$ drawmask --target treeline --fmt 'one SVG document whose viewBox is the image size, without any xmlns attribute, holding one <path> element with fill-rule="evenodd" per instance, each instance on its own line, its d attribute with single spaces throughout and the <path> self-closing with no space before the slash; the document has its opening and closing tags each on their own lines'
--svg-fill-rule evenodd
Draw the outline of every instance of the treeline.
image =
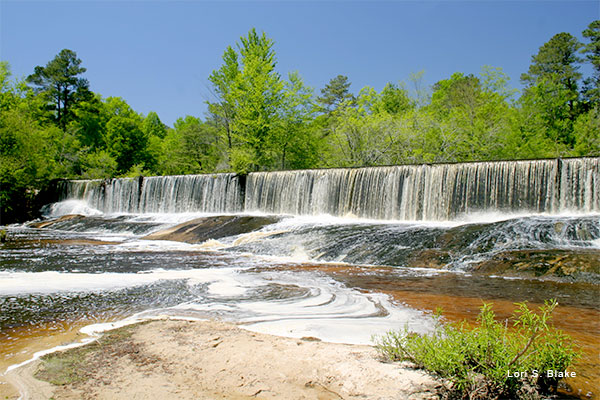
<svg viewBox="0 0 600 400">
<path fill-rule="evenodd" d="M 559 33 L 541 46 L 521 80 L 525 87 L 520 96 L 508 86 L 508 78 L 501 69 L 485 66 L 478 75 L 457 73 L 427 89 L 422 86 L 422 73 L 412 74 L 408 83 L 388 83 L 380 92 L 368 86 L 353 94 L 349 78 L 341 75 L 334 77 L 317 95 L 295 71 L 284 78 L 277 71 L 273 40 L 253 29 L 234 46 L 225 49 L 222 65 L 209 76 L 212 94 L 205 120 L 192 116 L 180 117 L 171 128 L 164 125 L 154 111 L 142 116 L 119 97 L 103 98 L 89 89 L 89 83 L 83 76 L 86 71 L 75 52 L 65 49 L 44 66 L 38 66 L 25 80 L 12 80 L 8 62 L 0 62 L 0 195 L 2 223 L 29 218 L 36 194 L 54 178 L 105 178 L 121 176 L 188 174 L 233 171 L 240 173 L 263 170 L 442 162 L 600 155 L 600 21 L 593 21 L 583 32 L 584 44 L 568 33 Z M 585 78 L 579 70 L 585 62 L 592 66 L 592 75 Z"/>
</svg>

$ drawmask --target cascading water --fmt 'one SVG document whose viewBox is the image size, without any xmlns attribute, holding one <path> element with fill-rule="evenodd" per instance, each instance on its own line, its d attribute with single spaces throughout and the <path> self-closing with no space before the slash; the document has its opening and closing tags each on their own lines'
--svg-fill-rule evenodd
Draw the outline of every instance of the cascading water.
<svg viewBox="0 0 600 400">
<path fill-rule="evenodd" d="M 450 220 L 461 214 L 488 211 L 513 212 L 517 211 L 542 212 L 554 214 L 567 211 L 600 212 L 600 160 L 596 158 L 580 158 L 582 159 L 486 162 L 455 164 L 418 165 L 349 169 L 315 170 L 256 173 L 248 175 L 245 206 L 246 210 L 303 215 L 329 214 L 339 216 L 351 215 L 365 218 L 403 220 Z"/>
<path fill-rule="evenodd" d="M 90 206 L 107 213 L 167 213 L 190 212 L 238 212 L 242 210 L 243 201 L 239 177 L 233 174 L 212 174 L 204 175 L 172 176 L 140 178 L 127 178 L 113 179 L 109 181 L 95 180 L 78 180 L 61 182 L 59 189 L 62 200 L 71 199 L 78 199 L 85 200 Z"/>
<path fill-rule="evenodd" d="M 98 180 L 63 182 L 63 199 L 74 198 L 86 200 L 91 206 L 106 212 L 162 213 L 185 212 L 227 212 L 254 211 L 279 214 L 352 216 L 366 218 L 393 220 L 451 220 L 461 215 L 476 212 L 531 212 L 555 214 L 565 212 L 600 212 L 600 158 L 579 158 L 575 159 L 460 163 L 456 164 L 415 165 L 346 169 L 310 170 L 250 173 L 247 177 L 245 188 L 241 179 L 233 174 L 174 176 L 144 178 L 141 182 L 137 179 L 114 179 L 106 183 Z"/>
</svg>

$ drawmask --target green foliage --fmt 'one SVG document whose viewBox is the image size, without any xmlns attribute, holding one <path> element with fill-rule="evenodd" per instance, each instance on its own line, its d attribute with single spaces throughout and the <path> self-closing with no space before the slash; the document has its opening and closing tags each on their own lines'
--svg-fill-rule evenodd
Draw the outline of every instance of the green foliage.
<svg viewBox="0 0 600 400">
<path fill-rule="evenodd" d="M 575 145 L 572 154 L 579 156 L 600 156 L 600 104 L 598 106 L 581 115 L 576 121 L 574 125 L 575 141 Z"/>
<path fill-rule="evenodd" d="M 105 150 L 101 150 L 91 153 L 84 153 L 81 159 L 81 165 L 82 171 L 81 177 L 85 179 L 105 179 L 113 177 L 117 174 L 117 161 Z"/>
<path fill-rule="evenodd" d="M 229 46 L 223 56 L 224 65 L 220 69 L 213 72 L 209 78 L 213 85 L 214 92 L 219 100 L 214 103 L 209 103 L 209 109 L 213 114 L 213 119 L 228 138 L 230 163 L 235 171 L 254 170 L 271 166 L 275 163 L 274 146 L 279 119 L 279 112 L 283 97 L 283 83 L 279 75 L 275 70 L 276 60 L 272 41 L 263 32 L 260 36 L 255 29 L 251 29 L 247 36 L 241 38 L 238 47 L 239 55 Z"/>
<path fill-rule="evenodd" d="M 164 138 L 166 134 L 167 128 L 161 121 L 157 113 L 152 111 L 144 118 L 142 128 L 146 136 L 150 137 L 154 136 L 160 138 Z"/>
<path fill-rule="evenodd" d="M 513 398 L 540 398 L 536 394 L 546 394 L 556 389 L 559 378 L 548 376 L 547 370 L 564 372 L 579 356 L 570 337 L 552 327 L 551 318 L 557 302 L 553 300 L 546 302 L 536 313 L 524 303 L 518 303 L 512 318 L 513 322 L 511 327 L 496 320 L 491 304 L 483 304 L 477 320 L 478 324 L 474 327 L 468 326 L 466 322 L 441 324 L 441 314 L 436 314 L 436 327 L 432 333 L 423 335 L 411 333 L 406 327 L 403 331 L 391 332 L 375 339 L 378 350 L 391 360 L 407 360 L 452 382 L 453 397 L 476 399 Z"/>
<path fill-rule="evenodd" d="M 169 130 L 161 144 L 162 145 L 159 157 L 159 172 L 166 174 L 193 174 L 211 172 L 216 170 L 219 162 L 222 158 L 221 141 L 216 127 L 207 123 L 203 123 L 200 119 L 190 116 L 183 118 L 179 118 L 174 125 L 174 129 Z"/>
<path fill-rule="evenodd" d="M 124 173 L 131 169 L 135 165 L 144 165 L 148 167 L 152 166 L 154 161 L 151 155 L 148 151 L 148 136 L 143 129 L 143 118 L 132 109 L 125 101 L 120 98 L 108 98 L 106 102 L 106 107 L 108 111 L 109 119 L 106 125 L 106 134 L 104 139 L 107 149 L 111 156 L 115 158 L 117 162 L 117 172 Z"/>
<path fill-rule="evenodd" d="M 350 93 L 349 89 L 351 85 L 347 76 L 341 75 L 337 75 L 336 77 L 331 79 L 327 85 L 321 90 L 321 96 L 317 98 L 318 102 L 325 111 L 330 112 L 335 110 L 343 104 L 348 102 L 352 103 L 355 97 Z"/>
<path fill-rule="evenodd" d="M 551 78 L 568 90 L 577 90 L 577 81 L 582 77 L 578 70 L 579 68 L 577 64 L 582 61 L 578 54 L 578 50 L 582 46 L 576 38 L 570 34 L 565 32 L 554 35 L 547 43 L 540 47 L 539 52 L 532 57 L 532 63 L 527 73 L 521 74 L 521 80 L 529 86 L 533 86 L 542 79 L 546 79 Z"/>
<path fill-rule="evenodd" d="M 583 31 L 582 34 L 590 42 L 583 46 L 582 51 L 585 55 L 588 62 L 590 62 L 593 68 L 593 75 L 584 81 L 583 96 L 586 101 L 589 102 L 591 106 L 600 106 L 600 20 L 596 20 L 589 24 L 588 28 Z"/>
<path fill-rule="evenodd" d="M 59 127 L 63 129 L 72 118 L 72 108 L 77 102 L 90 98 L 89 85 L 86 79 L 78 76 L 87 70 L 80 66 L 82 61 L 77 56 L 75 52 L 64 48 L 59 54 L 44 67 L 40 66 L 36 66 L 33 74 L 27 78 L 27 82 L 33 86 L 39 92 L 45 92 L 49 101 L 49 106 L 55 113 L 55 119 Z"/>
<path fill-rule="evenodd" d="M 388 82 L 378 97 L 376 104 L 374 104 L 374 112 L 379 113 L 385 112 L 391 115 L 398 115 L 403 114 L 410 110 L 414 107 L 414 102 L 409 97 L 407 90 L 402 87 Z"/>
</svg>

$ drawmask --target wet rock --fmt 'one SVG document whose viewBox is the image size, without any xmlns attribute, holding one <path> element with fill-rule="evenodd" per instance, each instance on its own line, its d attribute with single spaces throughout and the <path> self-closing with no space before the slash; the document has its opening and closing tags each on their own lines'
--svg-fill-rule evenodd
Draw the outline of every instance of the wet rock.
<svg viewBox="0 0 600 400">
<path fill-rule="evenodd" d="M 553 250 L 518 250 L 501 252 L 486 260 L 472 266 L 472 271 L 490 275 L 530 277 L 553 279 L 562 281 L 600 283 L 600 250 L 594 249 L 576 250 L 567 250 L 555 249 Z"/>
<path fill-rule="evenodd" d="M 179 241 L 189 243 L 201 243 L 210 239 L 218 239 L 223 237 L 232 236 L 255 231 L 265 226 L 278 222 L 282 218 L 273 216 L 215 216 L 195 219 L 164 230 L 147 235 L 142 239 L 153 240 L 164 240 Z"/>
<path fill-rule="evenodd" d="M 55 224 L 66 221 L 83 219 L 85 216 L 77 214 L 68 214 L 70 215 L 65 215 L 58 218 L 37 222 L 33 222 L 28 224 L 29 227 L 36 228 L 46 228 L 51 227 Z"/>
<path fill-rule="evenodd" d="M 451 260 L 451 255 L 447 251 L 436 249 L 426 249 L 424 250 L 412 252 L 407 261 L 406 266 L 414 268 L 423 268 L 444 269 Z"/>
</svg>

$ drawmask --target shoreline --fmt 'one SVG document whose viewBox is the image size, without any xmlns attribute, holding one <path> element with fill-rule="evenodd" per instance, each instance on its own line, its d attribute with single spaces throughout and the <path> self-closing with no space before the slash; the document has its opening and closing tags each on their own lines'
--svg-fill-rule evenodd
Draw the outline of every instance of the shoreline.
<svg viewBox="0 0 600 400">
<path fill-rule="evenodd" d="M 267 399 L 282 398 L 357 399 L 361 398 L 380 399 L 396 398 L 417 399 L 434 399 L 442 383 L 423 371 L 412 369 L 406 364 L 382 362 L 376 350 L 370 346 L 322 342 L 315 338 L 295 339 L 247 331 L 234 324 L 216 321 L 194 321 L 171 319 L 160 319 L 141 322 L 106 332 L 99 340 L 65 353 L 54 353 L 49 362 L 37 360 L 6 373 L 7 380 L 21 391 L 24 399 L 60 399 L 85 398 L 128 399 L 140 396 L 169 399 Z M 63 385 L 53 385 L 35 378 L 36 371 L 47 370 L 42 364 L 57 364 L 67 354 L 79 363 L 74 375 Z M 60 371 L 54 370 L 46 374 L 46 378 L 61 380 Z"/>
</svg>

